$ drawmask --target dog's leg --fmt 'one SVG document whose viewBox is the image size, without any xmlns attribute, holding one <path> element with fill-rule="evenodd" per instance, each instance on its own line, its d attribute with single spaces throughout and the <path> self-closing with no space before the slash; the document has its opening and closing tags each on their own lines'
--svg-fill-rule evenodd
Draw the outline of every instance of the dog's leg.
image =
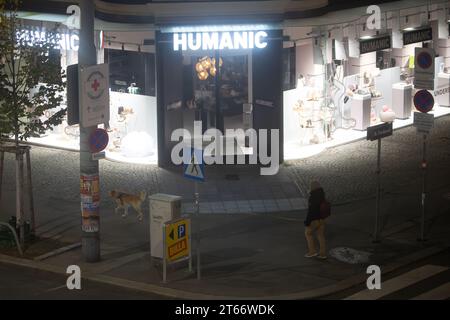
<svg viewBox="0 0 450 320">
<path fill-rule="evenodd" d="M 142 222 L 143 218 L 143 213 L 141 209 L 142 208 L 139 208 L 138 213 L 139 213 L 138 218 L 138 220 Z"/>
<path fill-rule="evenodd" d="M 125 205 L 124 208 L 124 212 L 122 216 L 124 219 L 128 214 L 128 205 Z"/>
<path fill-rule="evenodd" d="M 142 221 L 143 217 L 143 215 L 141 205 L 143 204 L 137 205 L 139 204 L 133 204 L 133 206 L 134 210 L 138 213 L 138 217 L 137 215 L 139 221 Z"/>
</svg>

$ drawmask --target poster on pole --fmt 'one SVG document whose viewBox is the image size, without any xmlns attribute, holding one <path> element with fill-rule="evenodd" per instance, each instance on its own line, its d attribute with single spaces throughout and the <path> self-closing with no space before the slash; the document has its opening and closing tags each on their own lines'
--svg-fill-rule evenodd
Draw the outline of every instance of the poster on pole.
<svg viewBox="0 0 450 320">
<path fill-rule="evenodd" d="M 109 70 L 108 64 L 101 64 L 92 66 L 80 68 L 80 100 L 81 104 L 80 108 L 81 124 L 84 127 L 89 127 L 96 126 L 99 124 L 107 123 L 109 119 Z"/>
<path fill-rule="evenodd" d="M 100 201 L 99 178 L 99 174 L 81 174 L 80 179 L 81 210 L 82 214 L 82 231 L 87 232 L 99 232 L 99 215 Z"/>
</svg>

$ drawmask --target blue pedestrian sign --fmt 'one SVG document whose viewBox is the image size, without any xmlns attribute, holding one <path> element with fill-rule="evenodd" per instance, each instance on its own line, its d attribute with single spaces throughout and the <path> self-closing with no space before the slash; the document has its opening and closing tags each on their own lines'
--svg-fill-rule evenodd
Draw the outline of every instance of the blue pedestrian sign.
<svg viewBox="0 0 450 320">
<path fill-rule="evenodd" d="M 187 178 L 196 180 L 200 181 L 204 181 L 205 176 L 204 174 L 203 151 L 198 149 L 190 148 L 183 148 L 183 160 L 184 176 Z"/>
</svg>

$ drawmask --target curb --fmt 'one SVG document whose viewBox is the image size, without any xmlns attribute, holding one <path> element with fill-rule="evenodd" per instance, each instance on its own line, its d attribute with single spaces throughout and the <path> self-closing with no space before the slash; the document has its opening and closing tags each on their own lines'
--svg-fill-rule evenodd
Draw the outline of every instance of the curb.
<svg viewBox="0 0 450 320">
<path fill-rule="evenodd" d="M 197 293 L 170 288 L 157 285 L 138 282 L 105 275 L 88 273 L 82 273 L 82 278 L 86 280 L 93 281 L 104 284 L 112 285 L 128 289 L 164 296 L 168 298 L 187 300 L 292 300 L 315 299 L 329 295 L 358 285 L 366 281 L 366 274 L 356 275 L 338 282 L 335 284 L 320 288 L 308 290 L 302 292 L 269 296 L 245 297 L 212 295 L 208 294 Z M 434 246 L 416 252 L 407 256 L 403 257 L 398 261 L 382 267 L 382 274 L 389 273 L 407 265 L 439 253 L 447 249 L 447 247 L 440 247 Z M 59 267 L 41 262 L 8 256 L 0 254 L 0 263 L 2 263 L 35 269 L 67 276 L 66 272 Z"/>
</svg>

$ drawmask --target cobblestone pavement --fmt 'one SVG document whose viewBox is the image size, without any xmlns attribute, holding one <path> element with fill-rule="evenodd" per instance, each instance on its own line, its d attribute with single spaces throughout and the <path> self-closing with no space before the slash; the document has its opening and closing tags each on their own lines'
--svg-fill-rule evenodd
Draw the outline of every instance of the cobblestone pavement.
<svg viewBox="0 0 450 320">
<path fill-rule="evenodd" d="M 375 194 L 376 183 L 377 141 L 358 141 L 358 142 L 336 147 L 314 157 L 296 161 L 288 164 L 288 168 L 299 176 L 302 180 L 306 182 L 313 178 L 317 178 L 321 182 L 331 199 L 338 202 L 347 201 L 357 198 L 362 198 Z M 382 185 L 385 193 L 394 193 L 400 189 L 409 188 L 411 193 L 420 190 L 422 177 L 420 166 L 422 158 L 422 146 L 423 136 L 416 133 L 416 128 L 410 126 L 405 128 L 394 131 L 393 136 L 382 139 L 381 167 L 382 175 Z M 450 185 L 450 116 L 436 119 L 435 126 L 428 140 L 427 152 L 428 168 L 428 180 L 431 188 L 437 188 Z"/>
<path fill-rule="evenodd" d="M 285 162 L 276 176 L 260 176 L 258 167 L 218 166 L 205 168 L 206 182 L 200 183 L 201 211 L 207 213 L 272 212 L 304 209 L 307 186 L 312 178 L 319 180 L 324 187 L 329 198 L 335 204 L 374 197 L 376 185 L 376 167 L 377 141 L 359 141 L 333 148 L 311 158 Z M 102 201 L 107 208 L 113 206 L 108 196 L 109 191 L 115 189 L 132 192 L 146 190 L 148 194 L 159 192 L 181 195 L 185 202 L 184 207 L 187 212 L 192 211 L 193 182 L 182 177 L 181 168 L 162 169 L 155 166 L 118 163 L 102 160 L 100 165 Z M 74 205 L 78 209 L 79 189 L 78 191 L 79 157 L 76 152 L 65 151 L 39 147 L 32 147 L 33 181 L 36 201 L 56 209 L 63 203 Z M 412 126 L 395 131 L 393 136 L 382 139 L 382 182 L 384 193 L 394 195 L 402 190 L 403 195 L 421 195 L 421 178 L 422 136 L 418 135 Z M 428 140 L 429 186 L 433 189 L 440 189 L 450 186 L 450 115 L 436 119 L 434 129 Z M 5 155 L 4 192 L 5 196 L 13 197 L 14 193 L 14 163 L 12 155 Z M 13 202 L 3 199 L 2 208 L 12 210 Z M 299 190 L 293 180 L 303 189 L 303 194 Z"/>
<path fill-rule="evenodd" d="M 352 265 L 330 257 L 326 262 L 302 258 L 306 248 L 303 232 L 305 197 L 297 188 L 293 180 L 305 191 L 310 179 L 318 179 L 323 185 L 332 203 L 332 215 L 327 221 L 327 246 L 332 250 L 343 247 L 371 253 L 371 263 L 382 264 L 417 251 L 423 246 L 438 244 L 449 245 L 450 173 L 450 115 L 437 119 L 428 145 L 429 163 L 428 177 L 430 193 L 427 198 L 426 233 L 430 241 L 418 243 L 416 236 L 420 227 L 421 162 L 422 140 L 412 127 L 397 130 L 392 137 L 384 138 L 382 144 L 382 179 L 383 191 L 380 220 L 381 244 L 373 244 L 375 193 L 376 142 L 360 141 L 334 148 L 307 159 L 287 162 L 276 176 L 259 176 L 259 168 L 206 167 L 207 182 L 199 183 L 204 215 L 192 215 L 192 224 L 197 226 L 201 241 L 204 282 L 198 283 L 194 276 L 186 276 L 184 270 L 171 274 L 171 279 L 182 279 L 170 285 L 175 288 L 188 291 L 195 287 L 198 292 L 217 294 L 267 295 L 298 292 L 330 285 L 356 274 L 365 274 L 364 264 Z M 149 269 L 149 231 L 148 202 L 144 207 L 144 220 L 141 224 L 132 213 L 125 220 L 115 213 L 107 192 L 113 188 L 133 192 L 146 190 L 148 194 L 163 192 L 183 196 L 186 209 L 192 208 L 193 182 L 182 177 L 181 169 L 164 169 L 153 166 L 134 165 L 100 161 L 102 203 L 101 208 L 101 254 L 106 269 L 101 265 L 97 267 L 99 273 L 144 283 L 160 284 L 161 275 L 157 269 Z M 32 147 L 32 162 L 34 191 L 37 215 L 37 233 L 42 238 L 61 239 L 70 243 L 80 242 L 79 158 L 77 153 L 38 147 Z M 6 221 L 14 212 L 15 201 L 14 172 L 14 158 L 8 154 L 5 159 L 5 169 L 3 195 L 0 204 L 0 221 Z M 85 268 L 79 249 L 45 260 L 61 267 L 76 263 Z M 238 180 L 226 179 L 226 175 L 237 175 Z"/>
</svg>

